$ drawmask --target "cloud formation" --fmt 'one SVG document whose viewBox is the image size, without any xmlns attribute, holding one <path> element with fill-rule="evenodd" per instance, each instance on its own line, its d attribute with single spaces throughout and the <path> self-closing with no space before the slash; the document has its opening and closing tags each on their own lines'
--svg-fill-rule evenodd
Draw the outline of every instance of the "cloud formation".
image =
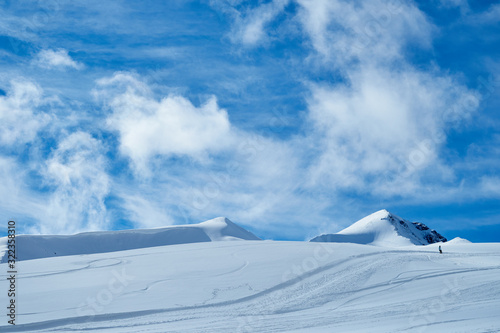
<svg viewBox="0 0 500 333">
<path fill-rule="evenodd" d="M 388 63 L 404 58 L 404 47 L 409 44 L 424 47 L 429 47 L 431 42 L 433 27 L 424 14 L 413 4 L 400 1 L 351 1 L 335 0 L 331 1 L 315 0 L 296 0 L 300 6 L 297 16 L 314 49 L 321 58 L 320 61 L 326 61 L 330 64 L 346 72 L 359 61 L 365 63 L 373 62 L 382 63 Z"/>
<path fill-rule="evenodd" d="M 242 16 L 239 12 L 235 19 L 236 20 L 231 40 L 239 42 L 246 46 L 254 46 L 268 41 L 269 34 L 266 28 L 276 17 L 277 15 L 281 13 L 290 2 L 290 0 L 273 0 L 254 9 L 248 10 L 246 14 Z"/>
<path fill-rule="evenodd" d="M 50 50 L 52 49 L 42 49 L 37 55 L 35 62 L 39 67 L 50 69 L 61 69 L 72 68 L 77 70 L 84 69 L 84 64 L 74 61 L 68 53 L 68 51 L 64 49 Z"/>
<path fill-rule="evenodd" d="M 109 108 L 110 114 L 106 120 L 107 127 L 117 135 L 119 152 L 128 158 L 136 176 L 134 187 L 123 184 L 122 191 L 118 195 L 128 218 L 138 226 L 155 226 L 172 223 L 173 217 L 201 219 L 222 215 L 238 215 L 241 220 L 267 219 L 277 213 L 284 214 L 285 208 L 303 201 L 294 192 L 298 186 L 298 156 L 291 144 L 233 127 L 230 123 L 227 111 L 218 107 L 215 97 L 211 97 L 203 105 L 195 106 L 185 97 L 178 95 L 169 95 L 165 97 L 155 97 L 151 87 L 139 77 L 130 73 L 117 73 L 112 76 L 98 81 L 94 95 Z M 301 215 L 298 208 L 292 215 Z M 141 194 L 133 193 L 140 189 Z"/>
<path fill-rule="evenodd" d="M 388 186 L 396 180 L 416 181 L 411 177 L 431 166 L 436 173 L 436 167 L 440 165 L 439 153 L 446 141 L 446 129 L 456 121 L 464 120 L 477 108 L 479 101 L 475 94 L 449 77 L 408 69 L 404 71 L 389 71 L 379 68 L 365 68 L 352 72 L 349 78 L 350 85 L 319 86 L 312 88 L 312 97 L 309 103 L 310 118 L 319 136 L 318 140 L 322 149 L 318 163 L 311 168 L 314 183 L 322 183 L 327 179 L 332 186 L 344 189 L 354 189 L 358 191 L 379 191 L 381 184 L 384 191 L 381 195 L 408 194 L 415 190 L 415 186 L 407 183 L 396 186 Z"/>
<path fill-rule="evenodd" d="M 431 169 L 437 184 L 444 185 L 443 180 L 453 178 L 453 171 L 440 157 L 440 152 L 446 145 L 447 131 L 470 117 L 479 107 L 479 95 L 465 86 L 456 78 L 441 72 L 438 68 L 416 68 L 407 61 L 409 48 L 431 49 L 436 28 L 415 4 L 397 1 L 374 1 L 370 2 L 348 1 L 297 0 L 296 21 L 300 23 L 304 39 L 311 47 L 308 59 L 315 67 L 328 71 L 334 70 L 339 73 L 339 80 L 320 83 L 310 81 L 310 96 L 307 101 L 308 109 L 307 118 L 311 126 L 305 136 L 306 141 L 314 142 L 315 154 L 307 168 L 305 183 L 313 188 L 326 187 L 333 191 L 350 192 L 362 192 L 385 197 L 396 195 L 410 195 L 423 187 Z M 254 26 L 259 27 L 258 32 L 264 28 L 255 14 L 269 6 L 282 10 L 273 1 L 253 9 L 244 19 L 235 22 L 238 27 L 244 22 L 249 29 Z M 266 35 L 261 31 L 258 35 Z"/>
<path fill-rule="evenodd" d="M 492 4 L 486 11 L 473 15 L 470 16 L 469 20 L 473 23 L 482 25 L 483 24 L 494 24 L 499 22 L 500 20 L 500 4 Z"/>
<path fill-rule="evenodd" d="M 0 85 L 0 174 L 4 178 L 0 190 L 13 195 L 0 201 L 3 214 L 21 214 L 29 231 L 57 233 L 128 227 L 151 227 L 177 223 L 199 222 L 222 214 L 265 233 L 298 239 L 320 227 L 324 232 L 333 232 L 374 209 L 471 201 L 498 198 L 498 140 L 490 139 L 497 130 L 497 97 L 494 24 L 497 20 L 498 5 L 468 7 L 465 0 L 440 0 L 431 8 L 412 1 L 282 0 L 247 1 L 237 0 L 211 0 L 212 9 L 203 4 L 183 1 L 93 5 L 87 2 L 63 3 L 45 8 L 10 6 L 0 9 L 5 18 L 0 25 L 5 37 Z M 27 22 L 45 17 L 27 30 Z M 272 119 L 283 110 L 284 119 Z M 473 90 L 480 81 L 482 92 Z"/>
<path fill-rule="evenodd" d="M 29 80 L 21 79 L 11 80 L 11 87 L 6 96 L 0 96 L 0 144 L 8 146 L 17 145 L 30 142 L 35 139 L 39 130 L 48 123 L 50 117 L 46 114 L 38 109 L 44 102 L 42 97 L 43 93 L 42 89 L 37 85 Z"/>
<path fill-rule="evenodd" d="M 147 164 L 152 157 L 159 155 L 168 158 L 174 156 L 187 156 L 198 159 L 204 159 L 212 152 L 216 152 L 231 143 L 231 128 L 227 113 L 224 109 L 219 108 L 215 97 L 211 97 L 203 104 L 197 107 L 184 97 L 176 95 L 170 95 L 159 100 L 155 99 L 146 85 L 129 74 L 119 73 L 112 77 L 99 80 L 98 85 L 102 90 L 96 94 L 106 99 L 112 113 L 106 121 L 109 128 L 118 132 L 120 140 L 119 148 L 121 153 L 130 158 L 136 171 L 142 174 L 148 174 Z"/>
<path fill-rule="evenodd" d="M 43 233 L 72 233 L 86 231 L 107 229 L 109 222 L 104 201 L 109 192 L 110 180 L 107 171 L 107 161 L 104 155 L 104 149 L 101 142 L 87 133 L 78 131 L 69 135 L 61 141 L 46 162 L 43 173 L 46 184 L 51 188 L 44 223 L 39 226 L 36 231 Z"/>
</svg>

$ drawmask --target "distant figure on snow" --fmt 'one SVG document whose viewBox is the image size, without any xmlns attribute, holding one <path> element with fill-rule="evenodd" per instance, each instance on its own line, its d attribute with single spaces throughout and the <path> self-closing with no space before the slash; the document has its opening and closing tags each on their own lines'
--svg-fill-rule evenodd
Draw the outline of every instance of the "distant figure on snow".
<svg viewBox="0 0 500 333">
<path fill-rule="evenodd" d="M 440 245 L 439 247 L 439 251 L 441 255 L 442 254 L 442 250 Z"/>
</svg>

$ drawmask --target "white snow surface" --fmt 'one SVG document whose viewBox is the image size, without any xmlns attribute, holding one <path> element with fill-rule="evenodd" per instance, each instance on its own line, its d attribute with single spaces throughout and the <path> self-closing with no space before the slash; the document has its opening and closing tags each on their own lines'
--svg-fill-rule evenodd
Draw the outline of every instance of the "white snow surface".
<svg viewBox="0 0 500 333">
<path fill-rule="evenodd" d="M 387 332 L 500 332 L 500 243 L 476 244 L 458 238 L 449 242 L 420 246 L 380 225 L 388 221 L 380 211 L 369 219 L 360 221 L 340 234 L 355 237 L 366 234 L 373 235 L 378 246 L 348 243 L 263 241 L 223 217 L 195 225 L 155 229 L 88 233 L 69 236 L 17 236 L 16 249 L 25 259 L 16 263 L 16 326 L 9 325 L 7 289 L 12 288 L 8 264 L 0 263 L 0 301 L 5 312 L 0 323 L 0 332 L 134 332 L 236 333 L 251 332 Z M 6 237 L 0 240 L 0 256 L 6 249 Z M 55 257 L 50 254 L 53 250 L 60 251 Z M 439 253 L 438 246 L 442 246 L 443 254 Z M 52 246 L 45 252 L 43 246 Z"/>
<path fill-rule="evenodd" d="M 260 240 L 255 235 L 223 217 L 220 217 L 197 224 L 174 226 L 150 229 L 140 229 L 116 231 L 108 231 L 90 232 L 71 235 L 20 235 L 16 237 L 17 249 L 17 257 L 20 261 L 25 260 L 50 257 L 120 251 L 141 248 L 168 245 L 202 242 L 244 240 Z M 0 238 L 0 251 L 5 247 L 7 238 Z M 0 262 L 6 262 L 6 256 L 0 252 Z"/>
<path fill-rule="evenodd" d="M 500 331 L 500 243 L 480 244 L 467 243 L 441 244 L 444 254 L 439 254 L 437 245 L 398 247 L 369 246 L 360 244 L 262 241 L 242 241 L 238 242 L 205 242 L 154 247 L 105 253 L 52 257 L 17 262 L 16 326 L 8 325 L 5 313 L 0 324 L 0 332 L 187 332 L 192 333 L 295 332 L 496 332 Z M 7 264 L 0 264 L 0 285 L 2 306 L 6 312 L 8 283 Z"/>
<path fill-rule="evenodd" d="M 335 234 L 326 234 L 313 238 L 311 242 L 330 242 L 349 243 L 366 244 L 378 246 L 396 246 L 425 245 L 429 245 L 429 236 L 436 240 L 438 234 L 431 230 L 422 224 L 420 224 L 421 228 L 427 228 L 423 230 L 418 229 L 418 225 L 407 221 L 395 215 L 384 209 L 376 212 L 358 221 L 346 228 Z"/>
</svg>

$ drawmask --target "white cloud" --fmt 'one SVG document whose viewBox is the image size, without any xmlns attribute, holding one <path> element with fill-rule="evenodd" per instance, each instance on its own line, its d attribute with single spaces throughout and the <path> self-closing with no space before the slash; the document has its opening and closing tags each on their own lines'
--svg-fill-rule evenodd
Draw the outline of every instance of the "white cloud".
<svg viewBox="0 0 500 333">
<path fill-rule="evenodd" d="M 391 1 L 387 2 L 379 0 L 373 1 L 311 0 L 296 0 L 300 5 L 298 17 L 314 49 L 322 57 L 321 61 L 333 62 L 335 66 L 340 67 L 351 65 L 357 61 L 368 62 L 389 62 L 403 58 L 403 48 L 408 44 L 418 45 L 429 48 L 431 40 L 431 34 L 434 28 L 428 21 L 425 15 L 414 6 L 398 1 Z"/>
<path fill-rule="evenodd" d="M 198 107 L 182 96 L 172 95 L 163 98 L 159 101 L 152 96 L 147 86 L 130 75 L 119 73 L 112 77 L 98 82 L 101 90 L 96 94 L 106 99 L 109 106 L 113 112 L 107 120 L 108 126 L 119 133 L 121 153 L 131 159 L 137 172 L 147 175 L 148 169 L 148 163 L 151 158 L 159 155 L 167 157 L 178 156 L 188 156 L 202 160 L 210 153 L 219 151 L 231 143 L 231 128 L 227 113 L 224 109 L 219 109 L 215 97 L 210 98 L 206 103 Z M 113 89 L 117 87 L 122 89 Z"/>
<path fill-rule="evenodd" d="M 480 182 L 480 193 L 482 193 L 485 197 L 496 198 L 500 198 L 500 177 L 496 176 L 482 176 Z"/>
<path fill-rule="evenodd" d="M 55 68 L 59 69 L 72 68 L 78 70 L 82 69 L 84 66 L 83 64 L 75 61 L 70 57 L 67 50 L 63 49 L 59 49 L 55 50 L 46 49 L 40 51 L 37 56 L 35 61 L 37 65 L 41 67 L 50 69 Z"/>
<path fill-rule="evenodd" d="M 498 23 L 500 20 L 500 4 L 493 4 L 485 11 L 484 12 L 473 15 L 470 16 L 469 20 L 474 23 L 482 25 L 485 24 L 491 24 Z"/>
<path fill-rule="evenodd" d="M 413 171 L 417 172 L 426 166 L 439 164 L 438 154 L 445 140 L 444 129 L 448 126 L 450 121 L 467 118 L 469 113 L 474 111 L 478 104 L 478 97 L 464 87 L 457 84 L 450 78 L 408 69 L 402 72 L 393 72 L 378 68 L 364 68 L 351 74 L 350 78 L 351 86 L 317 86 L 312 89 L 313 96 L 309 103 L 310 116 L 322 147 L 318 164 L 312 167 L 313 183 L 323 182 L 326 176 L 330 183 L 340 188 L 362 189 L 367 186 L 366 178 L 386 181 L 395 177 L 408 177 Z M 408 190 L 396 189 L 402 193 Z"/>
<path fill-rule="evenodd" d="M 162 203 L 160 204 L 157 197 L 150 198 L 146 198 L 141 194 L 137 194 L 137 188 L 136 188 L 120 195 L 123 202 L 121 206 L 130 221 L 133 222 L 136 227 L 143 228 L 147 228 L 160 227 L 169 225 L 173 225 L 175 221 L 173 220 L 171 215 L 167 209 L 166 210 L 167 205 Z"/>
<path fill-rule="evenodd" d="M 440 0 L 440 2 L 442 6 L 450 8 L 451 7 L 459 7 L 462 13 L 463 14 L 469 11 L 470 9 L 468 2 L 468 0 Z"/>
<path fill-rule="evenodd" d="M 321 218 L 322 211 L 327 205 L 325 200 L 317 198 L 314 193 L 305 196 L 300 190 L 303 175 L 299 165 L 299 156 L 289 143 L 279 142 L 261 136 L 239 131 L 237 143 L 230 147 L 224 156 L 217 157 L 213 163 L 201 164 L 194 161 L 183 163 L 169 163 L 164 161 L 162 168 L 157 169 L 150 179 L 135 179 L 133 184 L 127 184 L 120 195 L 123 202 L 122 207 L 130 219 L 138 227 L 167 225 L 173 223 L 200 222 L 215 216 L 225 216 L 237 222 L 261 228 L 274 228 L 273 223 L 288 227 L 284 233 L 288 235 L 296 233 L 300 228 L 327 219 Z"/>
<path fill-rule="evenodd" d="M 39 130 L 48 123 L 49 119 L 48 115 L 38 110 L 38 107 L 44 103 L 42 98 L 43 92 L 41 88 L 32 82 L 25 80 L 13 80 L 11 83 L 11 88 L 6 96 L 0 96 L 0 143 L 6 145 L 23 144 L 34 140 Z"/>
<path fill-rule="evenodd" d="M 417 42 L 423 47 L 431 46 L 433 27 L 422 12 L 412 4 L 377 2 L 310 1 L 302 0 L 301 19 L 315 51 L 322 56 L 317 61 L 320 66 L 334 66 L 343 73 L 343 83 L 312 85 L 309 103 L 309 116 L 315 130 L 311 137 L 319 143 L 318 161 L 310 167 L 311 186 L 324 184 L 336 189 L 358 191 L 389 197 L 393 195 L 408 196 L 424 187 L 424 178 L 436 177 L 435 181 L 442 183 L 453 179 L 453 171 L 443 163 L 439 156 L 446 142 L 445 130 L 468 118 L 479 106 L 479 97 L 451 77 L 441 73 L 438 69 L 424 71 L 415 68 L 406 61 L 405 46 Z"/>
<path fill-rule="evenodd" d="M 131 183 L 124 183 L 117 195 L 121 200 L 120 206 L 127 217 L 138 227 L 162 226 L 181 221 L 199 222 L 212 217 L 223 215 L 243 223 L 265 225 L 284 218 L 288 221 L 295 221 L 298 225 L 290 230 L 290 234 L 302 226 L 319 221 L 322 209 L 326 207 L 325 200 L 302 195 L 299 189 L 303 178 L 300 159 L 301 146 L 233 128 L 229 122 L 226 111 L 220 109 L 213 98 L 199 108 L 182 96 L 173 95 L 160 99 L 155 98 L 148 85 L 132 74 L 118 73 L 111 77 L 100 80 L 95 95 L 106 103 L 112 112 L 107 121 L 109 127 L 118 133 L 120 152 L 131 159 L 133 168 L 140 176 L 146 173 L 148 177 L 135 177 Z M 316 212 L 310 213 L 310 207 L 318 208 Z M 175 157 L 184 157 L 180 162 Z"/>
<path fill-rule="evenodd" d="M 141 190 L 141 195 L 123 194 L 125 211 L 141 226 L 141 215 L 152 221 L 169 220 L 181 211 L 196 221 L 220 215 L 266 229 L 271 221 L 288 221 L 298 228 L 312 224 L 331 223 L 331 219 L 324 216 L 326 210 L 351 214 L 354 204 L 343 196 L 343 191 L 358 191 L 384 199 L 399 196 L 413 198 L 415 191 L 422 195 L 454 181 L 454 170 L 442 161 L 440 154 L 446 142 L 445 130 L 457 124 L 476 110 L 479 100 L 475 93 L 438 69 L 418 70 L 406 61 L 406 46 L 431 47 L 434 27 L 413 3 L 375 1 L 374 3 L 363 2 L 300 0 L 296 20 L 304 30 L 298 32 L 312 45 L 310 57 L 320 68 L 339 70 L 344 77 L 336 83 L 311 84 L 307 118 L 310 131 L 301 138 L 279 141 L 241 131 L 231 126 L 226 112 L 218 107 L 214 98 L 202 106 L 195 106 L 184 97 L 177 95 L 157 98 L 146 83 L 131 74 L 121 73 L 99 81 L 96 96 L 103 99 L 112 112 L 107 121 L 108 126 L 118 133 L 121 153 L 130 158 L 137 173 L 151 172 L 152 160 L 163 167 L 152 171 L 150 180 L 136 180 L 140 184 L 154 183 L 154 190 Z M 288 1 L 267 3 L 242 14 L 229 5 L 235 21 L 233 29 L 234 42 L 249 46 L 259 45 L 269 40 L 269 28 Z M 194 163 L 168 163 L 168 157 L 185 156 Z M 436 180 L 431 190 L 425 189 L 425 181 L 432 177 Z M 460 190 L 440 191 L 449 197 L 461 194 Z M 197 163 L 207 157 L 213 163 Z M 269 13 L 259 17 L 268 8 Z"/>
<path fill-rule="evenodd" d="M 285 215 L 296 221 L 306 213 L 306 207 L 324 207 L 324 201 L 303 197 L 295 192 L 300 185 L 301 180 L 299 155 L 291 143 L 278 141 L 234 128 L 230 125 L 226 111 L 219 108 L 214 97 L 198 108 L 182 96 L 173 95 L 157 100 L 147 84 L 131 74 L 118 73 L 111 77 L 100 80 L 95 95 L 106 102 L 112 112 L 107 121 L 108 126 L 118 132 L 120 152 L 132 160 L 132 166 L 137 173 L 148 177 L 136 177 L 133 185 L 125 185 L 118 195 L 122 201 L 121 207 L 138 228 L 172 224 L 174 219 L 198 222 L 217 216 L 224 215 L 244 223 L 267 224 Z M 298 225 L 309 224 L 316 220 L 317 214 L 307 211 L 307 217 L 297 221 Z M 186 156 L 183 163 L 171 162 L 169 157 Z M 155 155 L 166 158 L 154 159 Z"/>
<path fill-rule="evenodd" d="M 315 148 L 308 175 L 308 183 L 311 188 L 326 186 L 333 189 L 363 191 L 374 194 L 388 196 L 396 194 L 409 195 L 423 186 L 424 178 L 439 176 L 438 182 L 447 182 L 454 178 L 453 170 L 445 165 L 438 155 L 446 142 L 446 130 L 466 119 L 476 110 L 479 104 L 479 97 L 452 77 L 442 73 L 439 69 L 420 70 L 415 68 L 406 61 L 407 47 L 431 48 L 436 28 L 416 5 L 410 2 L 388 1 L 296 0 L 298 7 L 296 20 L 301 23 L 303 35 L 310 43 L 311 51 L 309 58 L 320 68 L 339 70 L 343 80 L 332 84 L 311 84 L 311 97 L 308 101 L 309 117 L 313 131 L 307 134 L 307 138 Z M 252 14 L 272 5 L 268 3 L 253 10 L 243 19 L 250 23 L 245 24 L 235 23 L 237 28 L 248 27 L 257 41 L 266 35 L 266 25 L 253 18 Z M 431 170 L 430 175 L 423 172 Z"/>
<path fill-rule="evenodd" d="M 252 47 L 262 45 L 269 41 L 270 33 L 268 27 L 276 18 L 279 14 L 283 12 L 288 5 L 293 0 L 272 0 L 254 7 L 245 2 L 242 7 L 242 1 L 215 0 L 211 0 L 210 5 L 216 9 L 228 15 L 233 21 L 233 25 L 229 36 L 232 42 L 238 44 L 248 47 Z"/>
<path fill-rule="evenodd" d="M 75 133 L 62 140 L 47 160 L 40 144 L 47 143 L 40 136 L 41 131 L 45 130 L 44 135 L 54 135 L 52 131 L 60 126 L 64 129 L 65 124 L 58 122 L 56 116 L 45 112 L 46 108 L 54 107 L 54 98 L 57 105 L 57 97 L 45 97 L 42 89 L 33 82 L 21 79 L 11 81 L 11 87 L 5 96 L 0 96 L 0 145 L 2 149 L 0 156 L 0 174 L 3 180 L 0 191 L 10 194 L 1 200 L 0 205 L 3 218 L 18 218 L 24 221 L 23 232 L 63 233 L 105 228 L 106 224 L 106 211 L 103 200 L 107 193 L 108 177 L 104 169 L 104 159 L 99 142 L 88 135 L 81 132 Z M 15 156 L 2 156 L 2 152 L 10 155 L 11 151 L 20 152 L 27 161 L 21 161 Z M 32 176 L 35 172 L 42 176 L 34 182 Z M 25 143 L 31 143 L 28 150 Z M 38 191 L 46 186 L 46 191 Z"/>
<path fill-rule="evenodd" d="M 265 4 L 264 4 L 248 12 L 245 17 L 237 20 L 236 29 L 233 33 L 233 41 L 239 41 L 243 44 L 249 46 L 253 46 L 266 41 L 268 34 L 265 29 L 268 24 L 272 22 L 277 15 L 283 11 L 285 7 L 289 4 L 290 0 L 275 0 Z"/>
<path fill-rule="evenodd" d="M 430 168 L 444 179 L 453 179 L 453 171 L 442 163 L 438 156 L 446 141 L 445 130 L 459 123 L 477 109 L 479 100 L 477 95 L 437 69 L 424 71 L 413 68 L 406 60 L 406 47 L 431 48 L 433 35 L 437 29 L 413 3 L 385 1 L 360 2 L 356 1 L 297 0 L 298 7 L 296 20 L 301 24 L 305 38 L 309 41 L 312 49 L 309 59 L 314 61 L 316 66 L 329 70 L 333 67 L 342 74 L 342 81 L 335 84 L 311 84 L 311 97 L 308 101 L 309 119 L 313 125 L 307 139 L 316 147 L 316 154 L 309 167 L 309 185 L 313 187 L 326 185 L 332 188 L 358 190 L 377 183 L 369 192 L 384 190 L 384 195 L 389 196 L 402 187 L 407 194 L 421 186 L 421 173 Z M 256 41 L 267 34 L 265 25 L 252 16 L 273 3 L 267 3 L 249 12 L 242 20 L 235 23 L 237 29 L 256 27 L 254 35 Z M 276 12 L 270 10 L 271 15 L 263 17 L 272 19 Z"/>
<path fill-rule="evenodd" d="M 88 133 L 76 132 L 67 137 L 59 143 L 57 148 L 46 162 L 43 175 L 47 184 L 54 189 L 50 195 L 44 216 L 40 218 L 41 222 L 36 228 L 38 232 L 60 234 L 94 230 L 104 230 L 108 225 L 107 213 L 104 201 L 109 192 L 110 181 L 106 169 L 107 164 L 101 142 L 91 137 Z"/>
<path fill-rule="evenodd" d="M 5 221 L 12 220 L 23 221 L 20 232 L 26 232 L 26 226 L 34 220 L 39 217 L 45 208 L 44 201 L 41 196 L 30 191 L 26 182 L 28 170 L 14 158 L 0 155 L 0 193 L 3 193 L 0 203 L 0 219 Z"/>
</svg>

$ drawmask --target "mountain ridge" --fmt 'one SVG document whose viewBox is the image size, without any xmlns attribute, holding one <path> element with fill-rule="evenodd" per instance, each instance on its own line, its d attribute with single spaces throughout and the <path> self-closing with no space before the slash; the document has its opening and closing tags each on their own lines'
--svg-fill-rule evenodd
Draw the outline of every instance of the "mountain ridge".
<svg viewBox="0 0 500 333">
<path fill-rule="evenodd" d="M 178 225 L 149 229 L 137 229 L 113 231 L 101 231 L 87 232 L 71 235 L 16 235 L 17 254 L 17 260 L 26 260 L 51 257 L 100 253 L 121 251 L 159 246 L 206 242 L 245 240 L 261 240 L 257 236 L 224 217 L 218 217 L 198 224 Z M 407 221 L 384 209 L 365 217 L 337 233 L 320 235 L 310 240 L 312 242 L 352 243 L 382 246 L 394 246 L 427 245 L 448 240 L 422 223 Z M 7 255 L 6 251 L 7 237 L 0 238 L 0 263 L 5 263 Z"/>
<path fill-rule="evenodd" d="M 261 240 L 258 237 L 224 217 L 219 217 L 198 224 L 178 225 L 149 229 L 138 229 L 111 231 L 97 231 L 80 233 L 72 235 L 16 235 L 17 260 L 25 260 L 72 255 L 78 255 L 120 251 L 158 246 L 205 242 L 247 240 Z M 0 254 L 2 248 L 6 249 L 7 236 L 0 239 Z M 7 252 L 1 257 L 0 264 L 6 261 Z"/>
</svg>

